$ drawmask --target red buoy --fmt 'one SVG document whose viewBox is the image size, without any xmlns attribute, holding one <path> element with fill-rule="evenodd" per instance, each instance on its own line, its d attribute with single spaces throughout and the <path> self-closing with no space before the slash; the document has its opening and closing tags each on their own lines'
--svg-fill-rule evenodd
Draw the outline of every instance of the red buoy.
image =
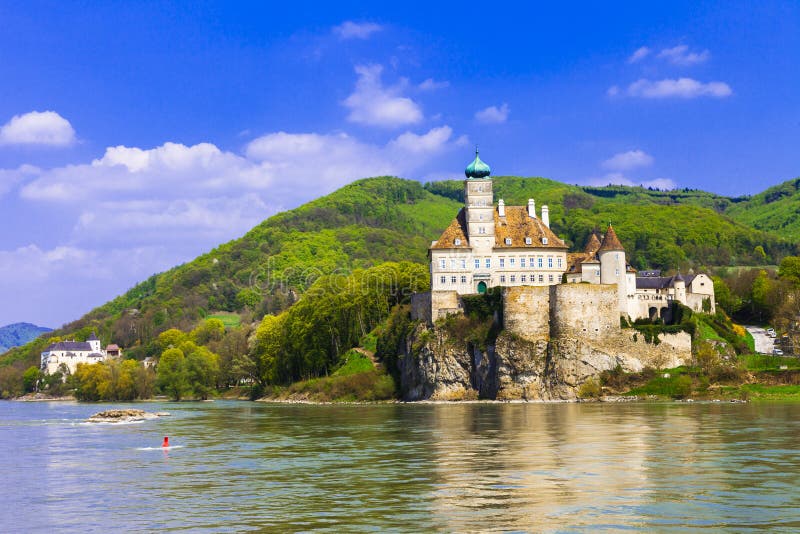
<svg viewBox="0 0 800 534">
<path fill-rule="evenodd" d="M 169 438 L 166 436 L 165 435 L 162 445 L 162 447 L 169 447 Z"/>
</svg>

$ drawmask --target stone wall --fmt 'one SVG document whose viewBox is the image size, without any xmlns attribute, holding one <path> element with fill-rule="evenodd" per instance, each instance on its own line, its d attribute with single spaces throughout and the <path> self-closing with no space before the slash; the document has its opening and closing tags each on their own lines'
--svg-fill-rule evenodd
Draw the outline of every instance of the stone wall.
<svg viewBox="0 0 800 534">
<path fill-rule="evenodd" d="M 529 341 L 546 340 L 550 338 L 550 286 L 523 286 L 521 287 L 508 287 L 503 289 L 503 325 L 505 329 Z"/>
<path fill-rule="evenodd" d="M 421 321 L 427 324 L 432 324 L 431 292 L 416 293 L 412 294 L 411 299 L 411 319 L 417 321 Z"/>
<path fill-rule="evenodd" d="M 611 332 L 618 332 L 620 328 L 618 293 L 616 285 L 578 284 L 562 284 L 550 286 L 550 331 L 552 337 L 567 336 L 592 338 L 605 335 Z"/>
</svg>

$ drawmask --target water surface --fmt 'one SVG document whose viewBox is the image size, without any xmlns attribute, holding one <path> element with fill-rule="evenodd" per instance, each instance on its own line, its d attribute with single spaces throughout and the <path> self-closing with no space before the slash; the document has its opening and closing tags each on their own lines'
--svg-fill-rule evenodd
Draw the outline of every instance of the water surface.
<svg viewBox="0 0 800 534">
<path fill-rule="evenodd" d="M 222 401 L 207 403 L 151 403 L 134 405 L 149 411 L 169 410 L 171 417 L 127 425 L 99 425 L 82 423 L 89 415 L 113 405 L 0 402 L 0 469 L 3 485 L 0 503 L 3 531 L 232 531 L 512 531 L 729 530 L 734 532 L 800 529 L 800 404 L 499 404 L 283 405 Z M 166 452 L 158 449 L 164 434 L 179 448 Z"/>
</svg>

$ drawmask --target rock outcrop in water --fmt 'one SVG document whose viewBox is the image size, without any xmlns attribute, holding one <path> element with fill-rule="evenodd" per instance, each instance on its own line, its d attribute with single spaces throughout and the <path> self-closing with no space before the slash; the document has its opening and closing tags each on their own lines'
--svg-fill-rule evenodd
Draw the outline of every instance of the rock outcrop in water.
<svg viewBox="0 0 800 534">
<path fill-rule="evenodd" d="M 167 412 L 150 413 L 139 409 L 111 409 L 94 414 L 87 420 L 88 422 L 103 423 L 112 423 L 131 422 L 150 419 L 155 419 L 159 417 L 171 415 Z"/>
</svg>

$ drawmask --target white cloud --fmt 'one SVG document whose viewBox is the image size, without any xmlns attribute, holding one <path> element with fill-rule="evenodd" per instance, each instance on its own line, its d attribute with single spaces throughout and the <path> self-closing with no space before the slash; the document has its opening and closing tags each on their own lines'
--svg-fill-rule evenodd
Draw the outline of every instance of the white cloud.
<svg viewBox="0 0 800 534">
<path fill-rule="evenodd" d="M 628 59 L 627 62 L 630 64 L 632 64 L 640 61 L 646 57 L 651 53 L 651 49 L 646 46 L 642 46 L 635 51 Z"/>
<path fill-rule="evenodd" d="M 675 65 L 688 66 L 706 62 L 710 57 L 710 51 L 706 49 L 700 52 L 690 52 L 688 45 L 679 45 L 674 47 L 662 50 L 658 55 L 659 58 L 664 59 Z"/>
<path fill-rule="evenodd" d="M 38 168 L 31 165 L 24 164 L 15 169 L 0 169 L 0 197 L 12 190 L 16 185 L 30 178 L 37 176 L 42 171 Z"/>
<path fill-rule="evenodd" d="M 705 83 L 689 78 L 680 78 L 678 79 L 670 79 L 656 80 L 640 79 L 630 84 L 625 91 L 628 96 L 652 99 L 671 98 L 678 98 L 689 99 L 701 97 L 725 98 L 732 94 L 732 90 L 727 83 L 715 81 Z"/>
<path fill-rule="evenodd" d="M 339 25 L 334 27 L 333 31 L 339 38 L 344 40 L 351 39 L 367 39 L 377 32 L 381 31 L 384 27 L 378 24 L 366 22 L 360 23 L 350 21 L 346 21 Z"/>
<path fill-rule="evenodd" d="M 504 102 L 500 107 L 494 106 L 490 106 L 475 113 L 475 119 L 480 122 L 485 123 L 502 123 L 506 122 L 510 111 L 509 106 Z"/>
<path fill-rule="evenodd" d="M 149 275 L 191 258 L 225 241 L 241 235 L 269 215 L 327 193 L 355 179 L 379 175 L 413 176 L 424 171 L 438 156 L 467 142 L 465 136 L 455 138 L 451 127 L 444 125 L 423 133 L 405 132 L 384 144 L 368 143 L 343 133 L 328 134 L 273 132 L 250 141 L 241 156 L 206 143 L 189 146 L 173 142 L 149 149 L 121 146 L 109 147 L 101 157 L 85 163 L 46 169 L 23 167 L 13 170 L 0 170 L 0 183 L 21 184 L 20 196 L 29 202 L 29 210 L 38 210 L 41 226 L 53 228 L 53 239 L 62 246 L 45 250 L 30 247 L 0 252 L 0 287 L 0 292 L 9 300 L 21 286 L 36 294 L 35 305 L 46 309 L 49 297 L 68 304 L 39 312 L 35 306 L 19 306 L 17 316 L 55 323 L 78 316 Z M 51 312 L 56 319 L 45 319 Z M 97 286 L 88 277 L 95 277 Z"/>
<path fill-rule="evenodd" d="M 72 145 L 76 142 L 75 131 L 69 122 L 57 113 L 52 111 L 41 112 L 33 111 L 22 115 L 16 115 L 0 128 L 0 145 L 39 145 L 59 147 Z"/>
<path fill-rule="evenodd" d="M 618 86 L 616 85 L 612 85 L 614 86 L 609 87 L 606 92 L 607 96 L 611 97 L 615 97 L 619 95 L 620 94 L 620 90 Z"/>
<path fill-rule="evenodd" d="M 343 105 L 351 110 L 347 118 L 351 122 L 375 126 L 394 127 L 419 123 L 423 118 L 423 113 L 419 105 L 409 98 L 401 95 L 404 84 L 393 87 L 384 87 L 381 80 L 381 74 L 383 69 L 382 65 L 360 65 L 355 67 L 358 78 L 354 92 L 345 99 Z"/>
<path fill-rule="evenodd" d="M 677 187 L 676 183 L 672 179 L 661 178 L 650 180 L 638 180 L 631 179 L 619 172 L 612 172 L 601 177 L 593 178 L 586 181 L 587 185 L 598 186 L 612 185 L 637 186 L 665 190 L 671 190 Z"/>
<path fill-rule="evenodd" d="M 650 166 L 654 160 L 652 156 L 641 150 L 636 149 L 616 154 L 602 163 L 602 167 L 611 170 L 621 171 Z"/>
<path fill-rule="evenodd" d="M 450 85 L 448 81 L 436 81 L 432 78 L 428 78 L 419 84 L 418 88 L 423 91 L 428 91 L 441 89 L 446 88 Z"/>
</svg>

